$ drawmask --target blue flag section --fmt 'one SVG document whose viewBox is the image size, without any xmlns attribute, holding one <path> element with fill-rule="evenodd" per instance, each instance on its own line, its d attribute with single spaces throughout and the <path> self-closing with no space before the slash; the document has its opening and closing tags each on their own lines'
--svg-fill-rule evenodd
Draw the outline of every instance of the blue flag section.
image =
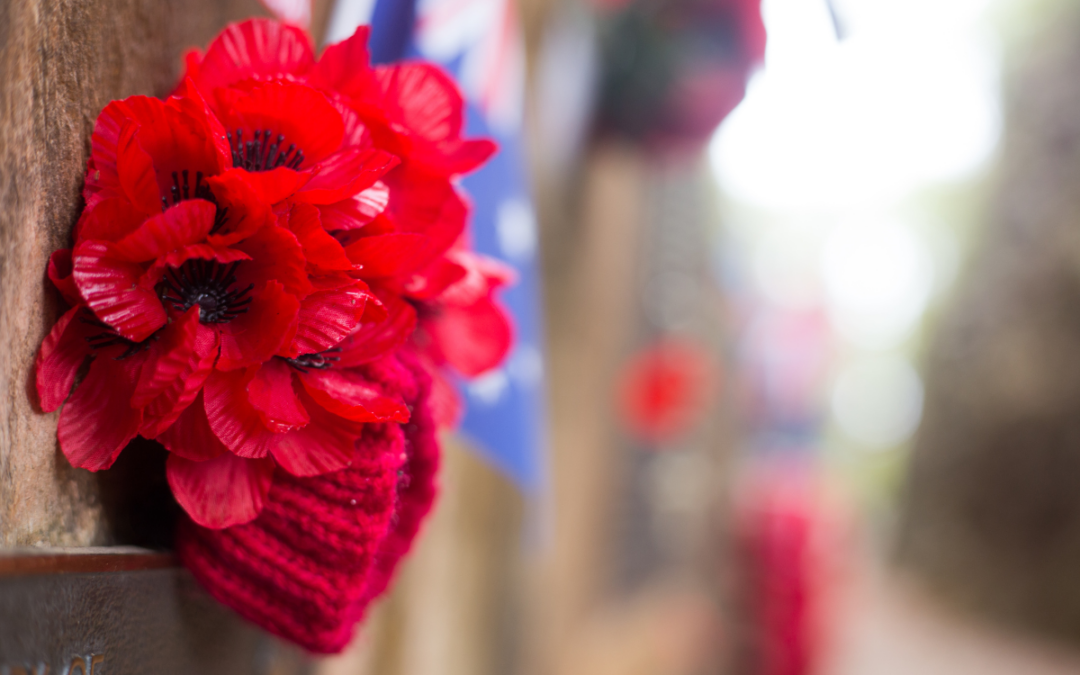
<svg viewBox="0 0 1080 675">
<path fill-rule="evenodd" d="M 544 404 L 544 371 L 536 222 L 524 171 L 520 113 L 523 100 L 523 60 L 512 0 L 377 0 L 371 13 L 371 52 L 373 62 L 384 63 L 416 56 L 439 63 L 458 80 L 467 101 L 466 134 L 470 137 L 492 137 L 501 149 L 482 168 L 460 180 L 473 204 L 471 227 L 474 250 L 504 262 L 517 271 L 517 283 L 496 295 L 513 317 L 516 345 L 502 366 L 471 381 L 459 383 L 467 408 L 461 431 L 490 463 L 508 476 L 526 493 L 535 493 L 543 486 L 545 471 L 543 459 L 546 440 Z"/>
<path fill-rule="evenodd" d="M 512 315 L 515 329 L 515 346 L 502 367 L 466 385 L 467 411 L 461 429 L 494 464 L 503 470 L 525 490 L 531 492 L 540 486 L 543 468 L 541 458 L 545 436 L 543 406 L 543 360 L 539 278 L 537 264 L 537 236 L 532 206 L 524 186 L 519 141 L 497 137 L 501 149 L 484 167 L 463 179 L 462 184 L 474 200 L 473 241 L 478 252 L 497 258 L 514 267 L 518 274 L 518 283 L 501 291 L 500 300 Z M 485 125 L 480 115 L 470 109 L 468 128 L 470 135 L 485 135 Z"/>
</svg>

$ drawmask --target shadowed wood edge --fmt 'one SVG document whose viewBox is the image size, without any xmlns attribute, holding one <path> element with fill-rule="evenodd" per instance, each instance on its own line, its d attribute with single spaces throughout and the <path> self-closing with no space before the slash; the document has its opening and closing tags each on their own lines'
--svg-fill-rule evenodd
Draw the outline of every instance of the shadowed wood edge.
<svg viewBox="0 0 1080 675">
<path fill-rule="evenodd" d="M 176 567 L 178 563 L 172 554 L 131 547 L 90 547 L 66 549 L 16 549 L 0 550 L 0 579 L 10 577 L 55 574 L 125 572 L 162 569 Z"/>
</svg>

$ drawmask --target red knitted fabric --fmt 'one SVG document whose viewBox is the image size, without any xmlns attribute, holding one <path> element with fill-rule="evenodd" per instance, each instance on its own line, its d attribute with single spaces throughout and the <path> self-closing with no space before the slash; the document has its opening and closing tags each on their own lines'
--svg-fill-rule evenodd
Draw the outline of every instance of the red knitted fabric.
<svg viewBox="0 0 1080 675">
<path fill-rule="evenodd" d="M 221 530 L 204 529 L 186 518 L 179 529 L 176 548 L 181 561 L 212 596 L 262 628 L 318 653 L 336 653 L 347 645 L 368 604 L 385 590 L 399 561 L 409 547 L 435 496 L 435 475 L 438 463 L 438 446 L 427 402 L 431 379 L 411 357 L 403 354 L 365 367 L 367 377 L 387 391 L 397 391 L 413 409 L 409 424 L 368 424 L 349 469 L 310 478 L 297 478 L 278 470 L 264 509 L 254 522 Z"/>
<path fill-rule="evenodd" d="M 379 549 L 374 566 L 368 576 L 366 589 L 354 607 L 356 621 L 360 619 L 369 603 L 383 593 L 391 581 L 399 562 L 409 551 L 422 522 L 431 509 L 437 492 L 436 476 L 439 466 L 440 450 L 436 433 L 437 425 L 432 407 L 428 404 L 433 382 L 416 357 L 404 351 L 399 354 L 399 361 L 414 374 L 415 391 L 404 393 L 405 400 L 424 402 L 413 406 L 410 421 L 402 426 L 405 434 L 408 459 L 405 479 L 398 487 L 399 502 L 390 531 Z"/>
</svg>

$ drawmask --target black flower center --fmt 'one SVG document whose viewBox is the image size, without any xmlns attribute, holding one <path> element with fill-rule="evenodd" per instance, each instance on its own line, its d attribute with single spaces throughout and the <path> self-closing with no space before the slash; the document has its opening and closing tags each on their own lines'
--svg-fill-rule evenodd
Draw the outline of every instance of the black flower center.
<svg viewBox="0 0 1080 675">
<path fill-rule="evenodd" d="M 176 310 L 185 311 L 198 304 L 200 310 L 200 321 L 205 324 L 212 323 L 226 323 L 246 312 L 251 301 L 250 293 L 254 283 L 242 289 L 231 289 L 236 282 L 235 271 L 240 262 L 224 265 L 211 260 L 189 260 L 178 268 L 169 268 L 163 280 L 164 289 L 161 297 L 165 301 L 172 303 Z"/>
<path fill-rule="evenodd" d="M 123 360 L 148 348 L 158 336 L 156 332 L 148 338 L 142 342 L 135 342 L 116 333 L 113 327 L 91 315 L 85 316 L 79 315 L 79 322 L 102 329 L 102 331 L 85 338 L 91 348 L 96 351 L 116 344 L 125 345 L 125 351 L 114 360 Z M 81 314 L 89 314 L 88 311 Z"/>
<path fill-rule="evenodd" d="M 285 136 L 280 134 L 273 138 L 270 130 L 255 130 L 253 140 L 245 141 L 243 129 L 238 129 L 234 132 L 227 132 L 234 167 L 238 167 L 250 172 L 268 171 L 282 166 L 297 170 L 304 161 L 304 153 L 293 144 L 285 145 Z"/>
<path fill-rule="evenodd" d="M 318 353 L 304 354 L 294 358 L 288 358 L 282 357 L 289 365 L 301 372 L 306 372 L 310 369 L 315 369 L 322 370 L 329 369 L 333 363 L 339 361 L 340 357 L 330 355 L 341 351 L 341 347 L 335 347 Z"/>
<path fill-rule="evenodd" d="M 189 187 L 189 171 L 185 169 L 180 172 L 172 171 L 173 184 L 170 189 L 172 200 L 171 205 L 166 195 L 161 197 L 163 211 L 187 199 L 202 199 L 213 203 L 216 208 L 214 224 L 209 234 L 214 234 L 223 227 L 227 219 L 228 208 L 222 208 L 217 205 L 217 201 L 208 184 L 203 183 L 203 175 L 201 171 L 196 173 L 194 187 Z"/>
</svg>

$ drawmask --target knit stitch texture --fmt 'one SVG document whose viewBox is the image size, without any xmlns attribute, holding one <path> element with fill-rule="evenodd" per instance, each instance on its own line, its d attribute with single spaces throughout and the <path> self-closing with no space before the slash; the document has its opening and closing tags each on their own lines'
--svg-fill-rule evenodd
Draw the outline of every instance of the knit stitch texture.
<svg viewBox="0 0 1080 675">
<path fill-rule="evenodd" d="M 219 530 L 204 529 L 186 518 L 179 528 L 176 549 L 181 561 L 212 596 L 252 622 L 315 653 L 338 653 L 350 642 L 355 624 L 362 619 L 369 604 L 386 590 L 402 557 L 407 553 L 435 497 L 439 452 L 435 425 L 428 406 L 431 379 L 412 356 L 402 353 L 366 366 L 364 375 L 387 393 L 399 393 L 413 411 L 408 424 L 368 424 L 348 469 L 304 479 L 278 471 L 263 511 L 250 523 Z"/>
</svg>

